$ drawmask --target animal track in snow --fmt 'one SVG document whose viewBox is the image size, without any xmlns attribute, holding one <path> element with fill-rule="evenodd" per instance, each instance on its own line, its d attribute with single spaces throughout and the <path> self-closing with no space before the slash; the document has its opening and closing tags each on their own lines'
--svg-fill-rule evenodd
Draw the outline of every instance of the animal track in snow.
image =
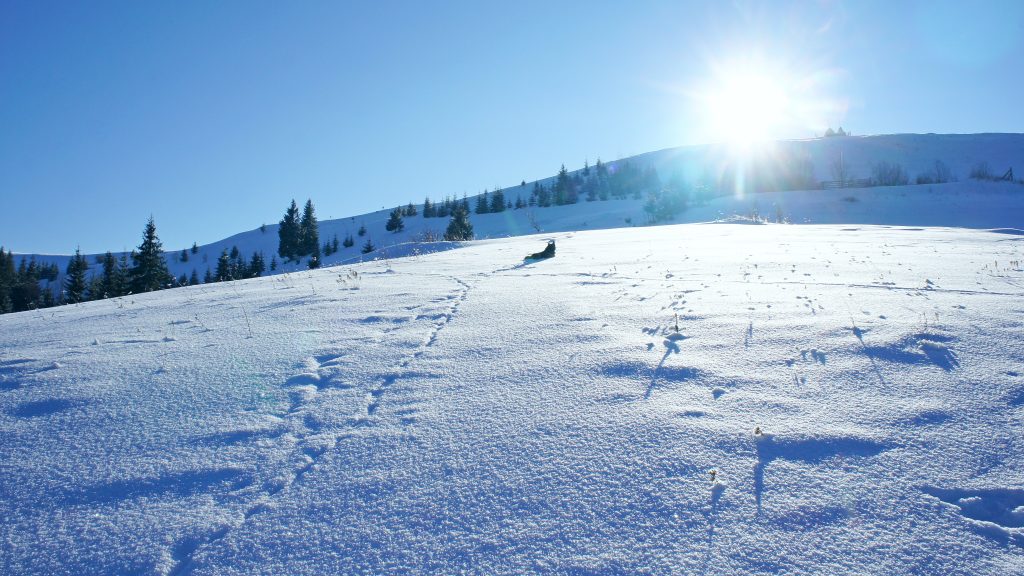
<svg viewBox="0 0 1024 576">
<path fill-rule="evenodd" d="M 1001 488 L 979 489 L 945 489 L 930 487 L 922 487 L 923 492 L 938 499 L 948 505 L 956 507 L 957 511 L 974 529 L 983 534 L 1024 547 L 1024 490 Z"/>
<path fill-rule="evenodd" d="M 342 380 L 344 361 L 344 354 L 331 352 L 309 356 L 300 365 L 300 371 L 285 380 L 284 385 L 289 389 L 290 407 L 284 417 L 284 421 L 300 419 L 293 437 L 298 450 L 292 459 L 294 467 L 281 473 L 270 483 L 264 487 L 261 494 L 247 510 L 236 524 L 219 526 L 204 536 L 189 536 L 175 544 L 172 551 L 173 566 L 168 573 L 172 575 L 186 574 L 191 571 L 194 559 L 201 548 L 219 541 L 254 516 L 272 507 L 271 498 L 300 480 L 315 467 L 318 460 L 351 434 L 333 430 L 318 417 L 305 409 L 324 388 L 352 388 Z M 440 332 L 452 319 L 468 295 L 471 285 L 455 277 L 450 277 L 460 288 L 446 297 L 432 301 L 448 303 L 448 308 L 436 315 L 429 333 L 420 345 L 397 362 L 394 372 L 385 374 L 376 385 L 367 392 L 361 416 L 351 419 L 349 425 L 353 427 L 367 426 L 376 419 L 387 390 L 402 376 L 423 376 L 405 370 L 414 361 L 422 356 L 428 348 L 434 345 Z M 423 317 L 413 316 L 388 317 L 379 313 L 362 319 L 363 324 L 400 324 Z M 403 426 L 414 424 L 419 409 L 406 407 L 396 411 L 397 423 Z"/>
<path fill-rule="evenodd" d="M 16 358 L 14 359 L 0 361 L 0 390 L 13 390 L 22 387 L 21 379 L 29 374 L 42 371 L 42 369 L 30 370 L 31 364 L 38 361 L 30 358 Z"/>
<path fill-rule="evenodd" d="M 919 332 L 908 336 L 894 343 L 887 345 L 865 345 L 864 350 L 871 357 L 897 363 L 912 364 L 930 362 L 947 371 L 951 371 L 959 367 L 959 359 L 947 344 L 956 340 L 951 336 L 930 332 Z"/>
<path fill-rule="evenodd" d="M 404 357 L 398 364 L 399 369 L 407 368 L 413 361 L 419 359 L 430 347 L 434 346 L 440 333 L 456 314 L 460 306 L 468 296 L 470 285 L 458 278 L 451 277 L 452 280 L 460 285 L 460 289 L 445 299 L 452 304 L 447 310 L 436 315 L 436 321 L 431 330 L 420 346 Z M 392 386 L 399 376 L 395 374 L 386 374 L 381 380 L 368 394 L 365 412 L 367 417 L 373 417 L 377 412 L 381 404 L 381 398 L 387 389 Z M 413 423 L 414 419 L 404 418 L 400 420 L 406 424 Z"/>
</svg>

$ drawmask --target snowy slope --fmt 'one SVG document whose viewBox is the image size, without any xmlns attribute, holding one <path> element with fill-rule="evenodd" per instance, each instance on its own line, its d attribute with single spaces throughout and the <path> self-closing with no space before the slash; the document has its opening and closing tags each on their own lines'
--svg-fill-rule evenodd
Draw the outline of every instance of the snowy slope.
<svg viewBox="0 0 1024 576">
<path fill-rule="evenodd" d="M 901 165 L 913 180 L 916 176 L 932 169 L 936 161 L 942 161 L 950 170 L 952 178 L 966 182 L 973 167 L 982 162 L 986 162 L 997 177 L 1011 167 L 1015 167 L 1018 179 L 1024 169 L 1024 134 L 901 134 L 837 137 L 777 142 L 753 153 L 758 158 L 787 155 L 791 157 L 808 156 L 813 166 L 816 179 L 822 181 L 833 180 L 832 165 L 841 156 L 853 179 L 870 178 L 874 164 L 882 161 Z M 642 154 L 629 160 L 654 166 L 663 176 L 678 173 L 691 182 L 703 176 L 712 176 L 731 162 L 735 162 L 734 153 L 728 145 L 712 145 L 674 148 Z"/>
<path fill-rule="evenodd" d="M 459 249 L 239 282 L 225 282 L 0 317 L 0 574 L 649 573 L 1011 574 L 1024 572 L 1024 281 L 1022 232 L 934 228 L 706 224 L 577 232 L 472 242 Z M 557 258 L 524 266 L 521 256 L 540 249 L 548 236 L 558 239 Z M 843 202 L 851 211 L 870 202 Z"/>
<path fill-rule="evenodd" d="M 806 155 L 812 162 L 816 180 L 831 180 L 830 164 L 841 155 L 853 179 L 870 177 L 872 166 L 881 161 L 902 165 L 911 178 L 932 168 L 936 160 L 942 160 L 959 181 L 942 185 L 764 193 L 751 189 L 742 195 L 717 198 L 705 204 L 692 207 L 677 216 L 674 222 L 706 222 L 738 215 L 756 214 L 773 220 L 779 215 L 793 223 L 834 223 L 995 228 L 1020 226 L 1024 219 L 1024 186 L 972 181 L 967 178 L 972 166 L 985 160 L 998 175 L 1013 165 L 1024 176 L 1024 134 L 924 135 L 906 134 L 862 137 L 845 137 L 779 142 L 757 152 L 758 157 Z M 576 205 L 506 211 L 502 213 L 470 216 L 477 238 L 495 238 L 545 232 L 614 228 L 647 224 L 642 200 L 583 201 Z M 729 147 L 712 145 L 675 148 L 635 156 L 624 161 L 655 167 L 664 182 L 677 175 L 685 182 L 694 183 L 703 178 L 716 178 L 737 157 Z M 426 230 L 442 236 L 448 222 L 446 218 L 406 217 L 406 231 L 394 234 L 384 229 L 391 208 L 363 215 L 319 222 L 321 242 L 354 234 L 364 224 L 373 243 L 381 249 L 422 239 Z M 213 271 L 221 251 L 237 247 L 247 259 L 253 252 L 263 251 L 268 263 L 278 247 L 277 224 L 268 224 L 263 233 L 257 228 L 204 246 L 186 262 L 177 261 L 182 247 L 166 246 L 169 266 L 175 276 L 190 275 L 194 269 L 201 279 L 208 268 Z M 359 259 L 366 238 L 355 237 L 356 244 L 324 260 L 329 264 Z M 506 198 L 513 203 L 518 195 L 528 201 L 533 182 L 505 189 Z M 57 262 L 63 273 L 69 256 L 35 255 L 42 262 Z M 305 263 L 282 265 L 278 272 L 305 269 Z M 94 274 L 100 272 L 94 255 L 87 256 Z M 409 200 L 422 203 L 422 196 L 414 192 Z M 400 248 L 391 254 L 401 254 L 410 248 Z M 137 245 L 140 237 L 125 241 Z M 540 181 L 551 184 L 551 178 Z"/>
</svg>

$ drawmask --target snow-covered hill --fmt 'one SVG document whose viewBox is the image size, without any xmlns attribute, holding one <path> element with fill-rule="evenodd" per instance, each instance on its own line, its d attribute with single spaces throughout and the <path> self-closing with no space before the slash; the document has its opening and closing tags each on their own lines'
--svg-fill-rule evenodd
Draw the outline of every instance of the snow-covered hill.
<svg viewBox="0 0 1024 576">
<path fill-rule="evenodd" d="M 750 190 L 692 204 L 668 226 L 648 227 L 642 200 L 610 200 L 472 216 L 476 243 L 421 242 L 426 235 L 443 233 L 447 219 L 410 217 L 399 234 L 384 231 L 388 211 L 320 223 L 321 241 L 366 227 L 378 251 L 360 256 L 361 238 L 313 272 L 293 263 L 262 279 L 211 284 L 0 316 L 0 574 L 657 573 L 1011 574 L 1024 572 L 1024 344 L 1024 185 L 968 180 L 967 171 L 985 160 L 995 173 L 1024 163 L 1024 134 L 956 136 L 904 135 L 783 142 L 759 154 L 809 158 L 822 182 L 838 156 L 852 179 L 865 177 L 878 161 L 900 164 L 912 178 L 942 161 L 959 181 L 930 185 L 773 192 Z M 737 160 L 723 147 L 693 147 L 649 153 L 628 160 L 693 183 Z M 167 253 L 175 275 L 214 269 L 221 250 L 277 252 L 277 229 L 273 224 L 202 247 L 184 263 Z M 539 250 L 550 237 L 559 243 L 556 258 L 524 265 L 521 256 Z M 508 199 L 529 197 L 529 185 L 505 190 Z M 737 225 L 769 219 L 804 225 Z M 65 266 L 67 257 L 39 256 L 39 260 Z"/>
<path fill-rule="evenodd" d="M 198 286 L 0 317 L 0 574 L 144 574 L 559 573 L 1018 574 L 1024 570 L 1024 288 L 1024 236 L 1018 231 L 860 226 L 707 224 L 560 233 L 473 242 L 454 250 L 242 281 Z M 872 190 L 834 204 L 854 215 L 873 202 L 906 202 L 905 218 L 923 218 L 931 202 L 910 210 L 914 191 Z M 522 255 L 540 249 L 549 235 L 559 242 L 555 259 L 524 265 Z"/>
<path fill-rule="evenodd" d="M 754 152 L 751 163 L 778 158 L 807 158 L 816 182 L 833 180 L 832 164 L 841 157 L 849 177 L 855 180 L 869 177 L 873 166 L 879 162 L 901 165 L 911 179 L 934 168 L 936 160 L 944 162 L 956 182 L 935 185 L 777 192 L 765 193 L 756 188 L 695 204 L 675 217 L 674 222 L 707 222 L 735 216 L 758 216 L 772 220 L 780 217 L 792 223 L 834 223 L 995 228 L 1019 226 L 1024 220 L 1024 186 L 967 179 L 972 167 L 986 161 L 997 176 L 1013 166 L 1024 176 L 1024 134 L 925 135 L 909 134 L 859 137 L 841 137 L 779 142 Z M 470 217 L 478 238 L 495 238 L 537 233 L 639 226 L 648 222 L 643 198 L 587 202 L 581 199 L 580 204 L 542 208 L 535 207 Z M 361 259 L 361 248 L 368 237 L 378 249 L 371 257 L 389 257 L 419 248 L 402 245 L 422 240 L 427 233 L 440 237 L 447 226 L 447 218 L 406 217 L 404 231 L 395 234 L 384 230 L 391 208 L 367 214 L 320 222 L 320 242 L 353 234 L 365 224 L 368 236 L 355 238 L 356 244 L 324 259 L 328 265 Z M 654 167 L 664 182 L 674 178 L 691 185 L 704 180 L 717 178 L 737 162 L 736 152 L 725 146 L 689 146 L 648 153 L 618 161 Z M 278 248 L 277 224 L 270 224 L 203 246 L 184 263 L 178 260 L 182 247 L 166 247 L 170 270 L 177 276 L 196 273 L 201 279 L 207 270 L 215 271 L 220 252 L 237 247 L 244 257 L 261 251 L 268 261 Z M 507 200 L 529 199 L 533 182 L 505 189 Z M 56 262 L 62 271 L 67 267 L 68 255 L 36 255 L 38 262 Z M 277 272 L 305 269 L 304 262 L 280 267 Z M 95 255 L 88 255 L 92 273 L 98 273 Z M 550 186 L 553 177 L 539 182 Z M 418 196 L 408 200 L 423 202 Z M 288 199 L 282 199 L 282 211 Z"/>
</svg>

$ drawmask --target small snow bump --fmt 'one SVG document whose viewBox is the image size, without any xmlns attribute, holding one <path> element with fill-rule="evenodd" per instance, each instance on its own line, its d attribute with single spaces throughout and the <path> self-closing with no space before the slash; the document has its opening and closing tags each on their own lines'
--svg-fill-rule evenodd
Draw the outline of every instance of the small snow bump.
<svg viewBox="0 0 1024 576">
<path fill-rule="evenodd" d="M 297 385 L 314 384 L 320 382 L 321 379 L 319 374 L 313 373 L 302 373 L 291 377 L 286 381 L 286 385 L 292 386 Z"/>
</svg>

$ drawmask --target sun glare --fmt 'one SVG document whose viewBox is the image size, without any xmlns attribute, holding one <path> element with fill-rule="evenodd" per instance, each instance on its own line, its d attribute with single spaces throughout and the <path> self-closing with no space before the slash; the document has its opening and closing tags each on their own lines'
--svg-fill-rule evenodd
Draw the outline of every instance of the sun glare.
<svg viewBox="0 0 1024 576">
<path fill-rule="evenodd" d="M 757 147 L 758 143 L 786 138 L 807 137 L 822 131 L 830 119 L 841 117 L 844 104 L 824 96 L 823 91 L 834 75 L 831 71 L 823 70 L 798 72 L 780 64 L 763 58 L 751 58 L 710 63 L 710 73 L 704 83 L 694 92 L 704 119 L 704 133 L 708 140 L 727 143 L 739 152 L 745 152 Z"/>
<path fill-rule="evenodd" d="M 778 130 L 782 128 L 789 113 L 790 99 L 783 84 L 777 79 L 758 73 L 744 73 L 720 79 L 719 84 L 708 97 L 709 119 L 712 131 L 725 141 L 744 147 L 780 136 Z"/>
</svg>

